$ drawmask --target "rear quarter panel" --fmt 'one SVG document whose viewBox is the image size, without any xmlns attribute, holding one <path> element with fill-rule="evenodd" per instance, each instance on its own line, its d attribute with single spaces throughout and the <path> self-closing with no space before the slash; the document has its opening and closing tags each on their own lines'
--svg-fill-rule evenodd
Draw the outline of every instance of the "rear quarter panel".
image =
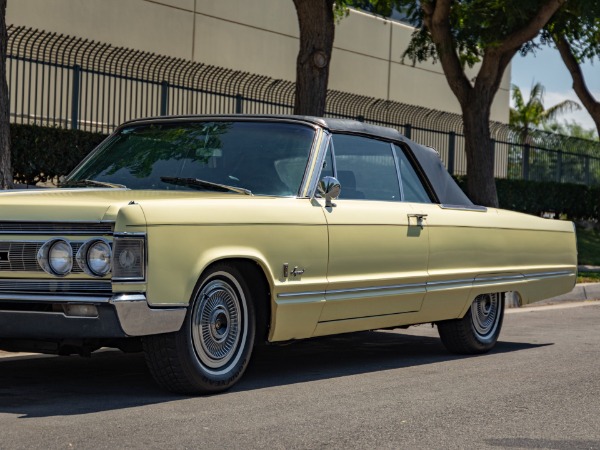
<svg viewBox="0 0 600 450">
<path fill-rule="evenodd" d="M 477 211 L 444 209 L 437 205 L 423 205 L 422 210 L 426 213 L 430 239 L 430 251 L 428 268 L 429 278 L 428 289 L 422 310 L 423 320 L 440 320 L 463 315 L 474 298 L 479 294 L 495 292 L 517 291 L 523 304 L 529 303 L 568 292 L 573 288 L 576 277 L 577 255 L 574 228 L 572 222 L 545 219 L 504 210 L 492 209 Z"/>
</svg>

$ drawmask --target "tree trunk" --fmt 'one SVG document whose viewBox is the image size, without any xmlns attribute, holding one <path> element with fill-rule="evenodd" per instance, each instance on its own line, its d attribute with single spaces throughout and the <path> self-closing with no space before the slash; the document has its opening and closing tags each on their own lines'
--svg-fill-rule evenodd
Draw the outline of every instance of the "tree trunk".
<svg viewBox="0 0 600 450">
<path fill-rule="evenodd" d="M 523 44 L 535 38 L 539 31 L 567 0 L 546 0 L 540 4 L 537 13 L 521 28 L 516 29 L 497 42 L 485 49 L 478 74 L 474 81 L 469 80 L 464 70 L 464 65 L 459 58 L 455 37 L 452 32 L 451 17 L 456 10 L 458 3 L 451 0 L 419 1 L 423 16 L 424 24 L 430 34 L 449 85 L 461 105 L 463 116 L 465 140 L 465 148 L 467 156 L 468 194 L 473 202 L 485 206 L 498 207 L 498 202 L 494 174 L 494 150 L 489 125 L 491 105 L 501 82 L 502 76 L 510 61 Z"/>
<path fill-rule="evenodd" d="M 6 80 L 6 70 L 7 34 L 5 18 L 6 6 L 7 0 L 0 0 L 0 189 L 7 189 L 12 187 L 13 178 L 11 165 L 9 117 L 10 111 L 9 97 L 8 88 Z"/>
<path fill-rule="evenodd" d="M 334 0 L 293 0 L 296 8 L 300 32 L 300 47 L 297 59 L 297 65 L 295 99 L 294 114 L 303 115 L 323 116 L 325 111 L 330 59 L 333 45 L 335 28 L 333 8 Z"/>
<path fill-rule="evenodd" d="M 462 108 L 463 115 L 465 142 L 465 148 L 467 159 L 467 189 L 469 197 L 475 204 L 492 207 L 499 207 L 494 174 L 494 147 L 490 132 L 489 121 L 491 105 L 491 101 L 479 95 L 472 95 L 471 101 Z"/>
</svg>

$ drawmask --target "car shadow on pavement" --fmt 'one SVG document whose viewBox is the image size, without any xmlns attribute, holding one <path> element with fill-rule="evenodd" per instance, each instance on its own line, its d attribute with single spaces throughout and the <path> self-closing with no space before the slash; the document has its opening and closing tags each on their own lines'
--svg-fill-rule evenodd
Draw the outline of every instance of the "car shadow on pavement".
<svg viewBox="0 0 600 450">
<path fill-rule="evenodd" d="M 182 396 L 164 392 L 156 385 L 146 367 L 143 354 L 126 354 L 116 351 L 103 351 L 92 354 L 91 358 L 47 356 L 28 356 L 0 359 L 0 413 L 16 414 L 21 418 L 76 415 L 156 404 L 180 400 Z M 408 335 L 396 332 L 372 331 L 299 341 L 290 345 L 270 345 L 256 348 L 249 366 L 243 378 L 230 392 L 238 392 L 339 377 L 436 363 L 464 358 L 464 356 L 448 354 L 437 337 Z M 512 352 L 550 345 L 506 342 L 500 341 L 492 353 Z"/>
<path fill-rule="evenodd" d="M 245 376 L 233 389 L 235 391 L 256 389 L 318 380 L 436 363 L 453 360 L 478 357 L 479 355 L 459 355 L 448 353 L 438 337 L 408 335 L 397 332 L 369 331 L 305 340 L 286 346 L 274 346 L 260 347 L 256 349 Z M 535 344 L 507 342 L 499 341 L 491 354 L 497 354 L 541 347 L 553 344 Z"/>
</svg>

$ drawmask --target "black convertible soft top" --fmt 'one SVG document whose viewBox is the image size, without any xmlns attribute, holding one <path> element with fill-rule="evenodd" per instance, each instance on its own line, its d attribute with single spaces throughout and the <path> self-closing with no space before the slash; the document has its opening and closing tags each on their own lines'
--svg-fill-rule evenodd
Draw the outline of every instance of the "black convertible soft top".
<svg viewBox="0 0 600 450">
<path fill-rule="evenodd" d="M 194 116 L 168 116 L 134 120 L 124 123 L 121 127 L 137 123 L 173 121 L 214 120 L 272 120 L 306 122 L 320 126 L 333 132 L 338 132 L 364 135 L 404 143 L 409 147 L 428 179 L 440 203 L 447 206 L 470 207 L 475 206 L 450 175 L 444 166 L 438 153 L 434 149 L 416 143 L 399 133 L 396 129 L 367 124 L 356 120 L 325 118 L 309 116 L 279 115 L 196 115 Z"/>
<path fill-rule="evenodd" d="M 447 171 L 437 151 L 431 148 L 415 143 L 401 134 L 395 129 L 367 124 L 353 120 L 321 118 L 309 118 L 334 132 L 352 133 L 382 138 L 405 143 L 411 150 L 426 175 L 441 204 L 472 207 L 473 204 Z"/>
</svg>

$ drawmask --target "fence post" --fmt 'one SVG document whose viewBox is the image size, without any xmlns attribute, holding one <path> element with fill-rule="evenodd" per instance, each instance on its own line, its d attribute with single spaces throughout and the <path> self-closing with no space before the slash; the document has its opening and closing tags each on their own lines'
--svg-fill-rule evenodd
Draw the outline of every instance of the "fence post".
<svg viewBox="0 0 600 450">
<path fill-rule="evenodd" d="M 492 148 L 492 155 L 493 163 L 494 177 L 499 177 L 500 169 L 497 164 L 496 157 L 496 140 L 492 138 L 491 140 Z"/>
<path fill-rule="evenodd" d="M 160 114 L 161 116 L 165 116 L 167 115 L 168 105 L 168 100 L 169 86 L 168 82 L 163 80 L 161 83 L 161 93 L 160 110 Z"/>
<path fill-rule="evenodd" d="M 556 178 L 556 182 L 560 183 L 562 179 L 563 156 L 563 152 L 558 150 L 557 155 Z"/>
<path fill-rule="evenodd" d="M 411 124 L 405 124 L 404 126 L 405 130 L 404 135 L 409 139 L 411 139 L 411 131 L 412 127 Z"/>
<path fill-rule="evenodd" d="M 588 187 L 591 183 L 590 172 L 590 157 L 587 155 L 585 155 L 584 165 L 585 173 L 585 182 Z"/>
<path fill-rule="evenodd" d="M 243 112 L 243 97 L 241 94 L 237 94 L 236 96 L 235 111 L 236 114 L 242 114 Z"/>
<path fill-rule="evenodd" d="M 454 175 L 455 167 L 455 144 L 456 136 L 455 132 L 451 131 L 448 135 L 448 172 L 452 175 Z"/>
<path fill-rule="evenodd" d="M 78 129 L 79 111 L 79 105 L 80 91 L 81 81 L 80 83 L 81 75 L 81 67 L 78 65 L 74 65 L 73 68 L 72 100 L 71 105 L 71 129 L 76 130 Z"/>
<path fill-rule="evenodd" d="M 524 145 L 523 154 L 522 176 L 523 180 L 529 180 L 529 167 L 530 151 L 530 147 L 529 143 Z"/>
</svg>

